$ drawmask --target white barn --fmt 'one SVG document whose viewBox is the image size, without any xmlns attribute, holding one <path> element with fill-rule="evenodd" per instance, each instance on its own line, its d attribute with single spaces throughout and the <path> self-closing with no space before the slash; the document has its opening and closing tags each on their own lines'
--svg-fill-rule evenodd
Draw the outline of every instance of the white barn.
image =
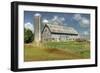
<svg viewBox="0 0 100 73">
<path fill-rule="evenodd" d="M 42 33 L 42 41 L 61 41 L 72 40 L 76 40 L 74 39 L 78 38 L 78 33 L 75 29 L 71 27 L 67 27 L 62 25 L 55 25 L 49 24 L 45 24 L 44 28 L 43 29 L 41 35 Z"/>
</svg>

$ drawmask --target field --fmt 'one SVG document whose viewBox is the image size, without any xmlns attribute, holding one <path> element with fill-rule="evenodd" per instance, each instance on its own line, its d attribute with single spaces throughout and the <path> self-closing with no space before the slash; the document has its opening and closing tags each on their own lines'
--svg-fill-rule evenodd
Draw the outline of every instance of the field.
<svg viewBox="0 0 100 73">
<path fill-rule="evenodd" d="M 36 43 L 25 44 L 24 47 L 24 61 L 40 61 L 55 60 L 64 60 L 79 59 L 86 59 L 90 58 L 90 43 L 86 41 L 82 42 L 70 41 L 66 41 L 68 42 L 51 42 L 41 43 L 38 45 L 34 44 Z"/>
</svg>

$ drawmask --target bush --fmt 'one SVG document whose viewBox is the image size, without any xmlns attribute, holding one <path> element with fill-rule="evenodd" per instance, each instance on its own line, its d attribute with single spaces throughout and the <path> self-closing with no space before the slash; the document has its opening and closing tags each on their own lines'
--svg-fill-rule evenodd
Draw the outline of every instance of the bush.
<svg viewBox="0 0 100 73">
<path fill-rule="evenodd" d="M 24 43 L 29 43 L 33 41 L 34 39 L 33 40 L 34 35 L 30 29 L 28 29 L 24 28 Z"/>
<path fill-rule="evenodd" d="M 82 39 L 80 39 L 79 37 L 78 39 L 74 40 L 78 42 L 84 42 L 88 40 L 85 39 L 80 38 Z"/>
</svg>

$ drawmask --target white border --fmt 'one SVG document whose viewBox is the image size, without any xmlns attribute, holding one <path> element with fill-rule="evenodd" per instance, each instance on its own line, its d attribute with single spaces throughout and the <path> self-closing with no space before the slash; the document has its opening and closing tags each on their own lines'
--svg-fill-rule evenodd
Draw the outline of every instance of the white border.
<svg viewBox="0 0 100 73">
<path fill-rule="evenodd" d="M 19 28 L 18 26 L 18 32 L 19 30 L 18 35 L 18 39 L 19 37 L 18 42 L 18 46 L 19 44 L 18 49 L 18 68 L 30 68 L 43 67 L 58 66 L 63 66 L 67 65 L 65 66 L 78 65 L 95 64 L 95 41 L 94 43 L 95 39 L 95 35 L 94 37 L 95 33 L 95 11 L 91 9 L 85 9 L 77 8 L 79 9 L 72 8 L 68 8 L 56 7 L 40 6 L 33 6 L 19 5 L 18 8 L 18 22 L 19 20 L 18 24 Z M 40 12 L 44 11 L 49 12 L 47 11 L 52 12 L 58 12 L 69 13 L 67 12 L 72 13 L 87 13 L 91 14 L 91 20 L 90 18 L 91 22 L 91 32 L 90 36 L 91 34 L 91 40 L 90 38 L 91 44 L 91 58 L 89 59 L 71 60 L 61 60 L 57 61 L 59 60 L 55 61 L 41 61 L 35 62 L 37 61 L 31 62 L 24 62 L 24 45 L 23 47 L 24 43 L 24 38 L 23 40 L 24 34 L 24 29 L 23 31 L 24 27 L 24 13 L 25 9 L 27 11 L 42 11 Z"/>
</svg>

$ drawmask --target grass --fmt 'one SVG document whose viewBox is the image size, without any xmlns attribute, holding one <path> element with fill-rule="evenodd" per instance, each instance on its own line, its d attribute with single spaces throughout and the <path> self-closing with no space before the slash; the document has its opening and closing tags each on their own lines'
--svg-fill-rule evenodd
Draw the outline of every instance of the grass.
<svg viewBox="0 0 100 73">
<path fill-rule="evenodd" d="M 37 46 L 36 45 L 35 43 L 27 44 L 24 45 L 24 61 L 44 61 L 47 60 L 45 61 L 50 60 L 63 60 L 67 59 L 65 60 L 76 59 L 85 59 L 90 58 L 90 43 L 88 42 L 79 42 L 73 41 L 69 41 L 67 42 L 46 42 L 42 43 Z"/>
</svg>

